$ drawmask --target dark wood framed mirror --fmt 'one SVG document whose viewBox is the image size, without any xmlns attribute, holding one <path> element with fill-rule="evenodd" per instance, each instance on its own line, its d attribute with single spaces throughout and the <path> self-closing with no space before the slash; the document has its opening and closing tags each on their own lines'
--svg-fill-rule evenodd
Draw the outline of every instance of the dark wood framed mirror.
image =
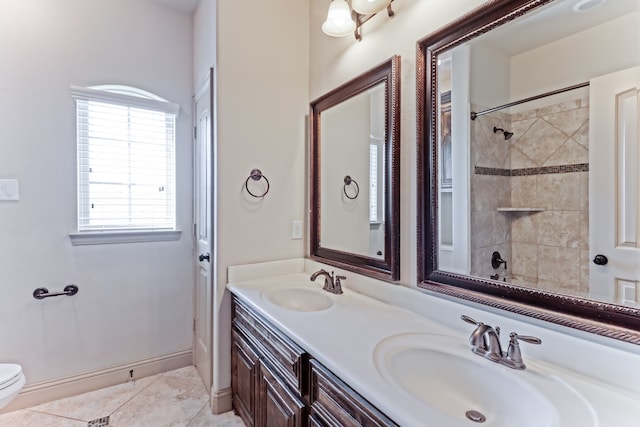
<svg viewBox="0 0 640 427">
<path fill-rule="evenodd" d="M 640 267 L 640 245 L 635 230 L 639 209 L 632 196 L 617 189 L 626 185 L 638 190 L 640 179 L 625 165 L 625 146 L 618 140 L 620 111 L 628 110 L 637 123 L 639 81 L 627 83 L 624 76 L 640 76 L 640 13 L 637 2 L 560 0 L 492 0 L 417 42 L 418 242 L 418 279 L 420 288 L 640 345 L 640 279 L 633 273 L 615 271 L 624 261 L 633 269 Z M 443 136 L 450 131 L 452 171 L 443 171 Z M 629 139 L 634 151 L 639 144 L 637 134 Z M 636 100 L 627 102 L 626 93 Z M 562 258 L 566 264 L 555 264 Z"/>
<path fill-rule="evenodd" d="M 398 280 L 400 256 L 399 216 L 400 90 L 400 56 L 395 56 L 390 59 L 313 101 L 310 105 L 311 175 L 310 257 L 324 263 L 384 280 Z"/>
</svg>

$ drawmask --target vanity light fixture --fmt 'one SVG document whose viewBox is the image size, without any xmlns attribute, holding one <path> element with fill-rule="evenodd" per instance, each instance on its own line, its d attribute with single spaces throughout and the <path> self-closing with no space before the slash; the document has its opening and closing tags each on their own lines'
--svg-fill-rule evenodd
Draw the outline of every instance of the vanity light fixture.
<svg viewBox="0 0 640 427">
<path fill-rule="evenodd" d="M 379 12 L 386 8 L 389 18 L 395 14 L 391 7 L 392 0 L 352 0 L 350 7 L 346 0 L 332 0 L 327 16 L 327 20 L 322 24 L 322 29 L 325 34 L 335 37 L 342 37 L 347 36 L 353 32 L 355 37 L 358 41 L 362 38 L 360 27 Z"/>
<path fill-rule="evenodd" d="M 359 14 L 365 15 L 369 15 L 374 14 L 381 11 L 389 6 L 392 0 L 352 0 L 351 5 L 354 11 Z"/>
</svg>

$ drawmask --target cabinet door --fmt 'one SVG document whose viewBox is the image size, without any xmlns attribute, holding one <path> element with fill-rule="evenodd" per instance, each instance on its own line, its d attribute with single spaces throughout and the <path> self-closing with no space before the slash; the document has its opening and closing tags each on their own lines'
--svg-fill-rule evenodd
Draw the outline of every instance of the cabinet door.
<svg viewBox="0 0 640 427">
<path fill-rule="evenodd" d="M 301 427 L 305 425 L 307 412 L 305 403 L 290 391 L 282 381 L 280 381 L 269 365 L 263 361 L 260 366 L 260 375 L 258 383 L 259 395 L 259 406 L 257 416 L 257 425 L 261 427 Z"/>
<path fill-rule="evenodd" d="M 242 419 L 247 427 L 252 427 L 258 425 L 256 422 L 257 400 L 257 380 L 259 365 L 258 366 L 259 357 L 243 336 L 234 328 L 232 334 L 233 339 L 232 352 L 232 385 L 233 407 Z"/>
</svg>

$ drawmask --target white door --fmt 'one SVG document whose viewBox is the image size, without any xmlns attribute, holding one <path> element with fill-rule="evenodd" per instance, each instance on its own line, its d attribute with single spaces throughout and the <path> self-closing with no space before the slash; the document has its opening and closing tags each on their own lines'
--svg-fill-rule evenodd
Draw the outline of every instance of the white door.
<svg viewBox="0 0 640 427">
<path fill-rule="evenodd" d="M 194 363 L 208 391 L 212 389 L 212 308 L 214 268 L 213 239 L 212 233 L 213 227 L 212 205 L 213 201 L 213 176 L 212 172 L 213 162 L 212 115 L 212 84 L 211 79 L 213 72 L 211 69 L 206 83 L 198 92 L 195 97 L 194 162 L 194 230 L 196 242 L 195 265 L 196 271 L 194 319 Z"/>
<path fill-rule="evenodd" d="M 640 136 L 639 132 L 640 110 L 640 66 L 592 79 L 590 83 L 590 190 L 589 194 L 590 224 L 590 297 L 596 299 L 640 308 Z M 596 260 L 597 255 L 604 255 L 606 259 L 600 257 Z"/>
</svg>

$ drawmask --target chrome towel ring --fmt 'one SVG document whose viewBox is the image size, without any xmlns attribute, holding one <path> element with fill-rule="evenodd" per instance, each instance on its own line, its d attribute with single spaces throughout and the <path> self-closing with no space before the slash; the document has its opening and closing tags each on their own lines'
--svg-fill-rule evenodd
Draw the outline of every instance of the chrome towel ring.
<svg viewBox="0 0 640 427">
<path fill-rule="evenodd" d="M 245 188 L 250 195 L 256 198 L 262 198 L 268 193 L 270 186 L 268 179 L 265 177 L 259 169 L 252 169 L 249 176 L 245 182 Z M 263 178 L 266 183 L 266 188 L 263 193 L 259 195 L 255 194 L 250 190 L 248 185 L 250 180 L 259 181 Z"/>
<path fill-rule="evenodd" d="M 348 199 L 353 200 L 357 198 L 359 194 L 359 186 L 357 182 L 348 175 L 347 174 L 344 178 L 344 182 L 343 191 L 345 195 Z M 352 184 L 354 184 L 355 188 L 355 195 L 351 196 L 347 193 L 347 187 L 351 185 Z"/>
</svg>

